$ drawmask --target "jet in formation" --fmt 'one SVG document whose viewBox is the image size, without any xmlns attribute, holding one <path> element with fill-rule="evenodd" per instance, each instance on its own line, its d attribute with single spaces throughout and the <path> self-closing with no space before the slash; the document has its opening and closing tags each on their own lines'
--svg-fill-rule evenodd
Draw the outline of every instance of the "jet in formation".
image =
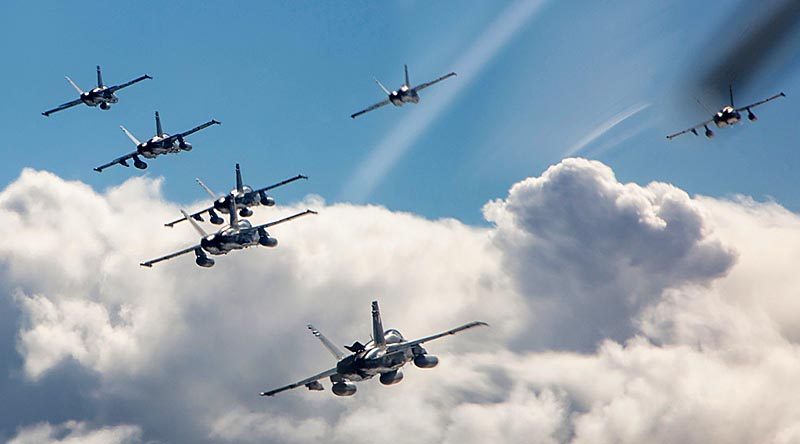
<svg viewBox="0 0 800 444">
<path fill-rule="evenodd" d="M 183 211 L 184 216 L 201 236 L 200 243 L 162 257 L 141 263 L 140 266 L 151 267 L 156 263 L 166 260 L 191 252 L 195 253 L 197 265 L 207 268 L 212 267 L 215 263 L 214 259 L 208 257 L 208 254 L 217 255 L 225 255 L 232 251 L 259 245 L 272 248 L 277 246 L 278 240 L 270 235 L 265 229 L 309 214 L 318 214 L 313 210 L 307 210 L 279 220 L 259 225 L 253 227 L 248 220 L 239 220 L 232 201 L 230 201 L 229 213 L 230 219 L 230 224 L 220 229 L 217 233 L 209 234 Z"/>
<path fill-rule="evenodd" d="M 243 183 L 240 166 L 237 162 L 235 167 L 236 177 L 236 187 L 226 195 L 217 195 L 198 178 L 196 182 L 214 199 L 212 205 L 199 211 L 188 215 L 188 217 L 203 222 L 203 214 L 207 213 L 212 224 L 219 225 L 225 221 L 218 213 L 228 214 L 232 200 L 241 217 L 250 217 L 253 213 L 250 207 L 262 205 L 267 206 L 275 206 L 275 199 L 266 192 L 300 179 L 309 179 L 302 174 L 262 188 L 255 189 Z M 177 223 L 187 220 L 187 217 L 183 217 L 165 224 L 165 226 L 172 227 Z"/>
<path fill-rule="evenodd" d="M 346 355 L 312 325 L 307 325 L 310 330 L 335 357 L 338 361 L 335 367 L 311 377 L 276 389 L 260 393 L 261 396 L 272 396 L 283 391 L 302 386 L 314 391 L 325 390 L 319 380 L 325 378 L 330 378 L 333 393 L 338 396 L 351 396 L 358 390 L 354 382 L 368 380 L 377 375 L 383 385 L 393 385 L 403 380 L 402 366 L 411 361 L 419 368 L 432 368 L 438 364 L 438 358 L 429 354 L 420 344 L 480 326 L 487 326 L 486 322 L 474 321 L 444 332 L 414 340 L 407 340 L 395 329 L 383 330 L 378 301 L 372 301 L 372 340 L 365 345 L 357 341 L 350 346 L 344 346 L 352 354 Z"/>
<path fill-rule="evenodd" d="M 704 133 L 707 138 L 714 138 L 714 132 L 707 125 L 713 123 L 718 128 L 724 128 L 738 123 L 742 120 L 741 111 L 747 111 L 747 116 L 750 121 L 758 120 L 756 116 L 751 109 L 786 95 L 782 92 L 760 101 L 742 107 L 736 108 L 734 104 L 732 87 L 729 85 L 730 105 L 725 106 L 717 112 L 709 119 L 694 126 L 676 133 L 665 136 L 670 140 L 676 137 L 687 133 L 691 133 L 697 136 L 699 128 L 704 128 Z"/>
<path fill-rule="evenodd" d="M 355 118 L 361 115 L 384 106 L 390 103 L 399 107 L 407 103 L 418 103 L 420 99 L 418 92 L 439 82 L 457 75 L 454 71 L 432 81 L 421 84 L 412 88 L 410 85 L 407 65 L 404 65 L 405 75 L 405 82 L 397 91 L 390 91 L 379 81 L 376 78 L 375 81 L 383 91 L 387 94 L 388 98 L 365 109 L 351 115 L 351 118 Z"/>
<path fill-rule="evenodd" d="M 68 77 L 65 78 L 79 94 L 79 98 L 61 105 L 53 109 L 43 112 L 42 115 L 46 116 L 78 105 L 82 103 L 91 107 L 99 106 L 101 110 L 109 110 L 112 104 L 118 103 L 119 100 L 115 93 L 120 90 L 134 84 L 146 79 L 152 79 L 152 77 L 146 74 L 123 84 L 108 87 L 104 85 L 100 66 L 97 66 L 97 86 L 89 91 L 83 91 L 73 80 Z"/>
<path fill-rule="evenodd" d="M 94 169 L 95 171 L 100 172 L 109 167 L 118 164 L 129 168 L 128 160 L 132 159 L 135 167 L 142 170 L 147 168 L 147 164 L 140 157 L 152 159 L 160 155 L 171 153 L 177 153 L 181 151 L 190 151 L 192 147 L 191 143 L 184 141 L 186 137 L 194 133 L 221 122 L 213 119 L 205 123 L 185 132 L 173 135 L 166 134 L 162 129 L 159 113 L 155 111 L 156 130 L 156 134 L 148 140 L 141 142 L 129 131 L 123 126 L 119 126 L 127 136 L 136 146 L 136 151 L 115 159 Z"/>
</svg>

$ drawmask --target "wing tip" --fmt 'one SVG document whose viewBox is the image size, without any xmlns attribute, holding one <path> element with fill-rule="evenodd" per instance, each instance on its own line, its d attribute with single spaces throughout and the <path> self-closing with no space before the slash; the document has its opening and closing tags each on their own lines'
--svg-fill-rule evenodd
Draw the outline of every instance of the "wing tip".
<svg viewBox="0 0 800 444">
<path fill-rule="evenodd" d="M 93 170 L 99 173 L 100 173 L 104 170 L 103 169 L 99 167 L 95 167 L 94 169 L 93 167 Z"/>
<path fill-rule="evenodd" d="M 138 264 L 143 267 L 152 268 L 153 264 L 148 262 L 146 262 Z"/>
</svg>

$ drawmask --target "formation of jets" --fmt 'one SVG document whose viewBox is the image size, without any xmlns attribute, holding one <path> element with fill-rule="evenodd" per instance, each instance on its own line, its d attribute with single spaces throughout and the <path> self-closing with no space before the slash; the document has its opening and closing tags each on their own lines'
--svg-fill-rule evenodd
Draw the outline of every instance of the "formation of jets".
<svg viewBox="0 0 800 444">
<path fill-rule="evenodd" d="M 319 380 L 329 378 L 332 384 L 332 392 L 338 396 L 350 396 L 356 393 L 357 388 L 354 382 L 364 381 L 378 376 L 382 385 L 391 385 L 401 382 L 404 376 L 401 368 L 409 362 L 420 368 L 434 368 L 440 360 L 435 356 L 431 355 L 421 346 L 424 343 L 480 326 L 488 326 L 486 322 L 474 321 L 446 331 L 414 340 L 406 340 L 397 329 L 383 329 L 378 302 L 372 301 L 372 340 L 364 344 L 358 341 L 345 348 L 351 353 L 346 355 L 335 345 L 312 325 L 308 325 L 308 329 L 320 340 L 325 347 L 337 360 L 336 365 L 332 368 L 300 381 L 275 389 L 263 392 L 260 396 L 273 396 L 278 393 L 302 386 L 314 391 L 325 390 Z"/>
<path fill-rule="evenodd" d="M 194 253 L 196 265 L 206 268 L 214 267 L 216 261 L 208 255 L 218 256 L 255 246 L 276 247 L 279 241 L 267 232 L 268 228 L 305 216 L 318 213 L 310 209 L 270 222 L 254 225 L 245 219 L 253 215 L 252 207 L 273 207 L 277 201 L 267 193 L 274 189 L 307 177 L 301 174 L 262 188 L 253 188 L 243 183 L 240 165 L 236 163 L 236 187 L 226 194 L 216 194 L 198 178 L 197 183 L 213 198 L 210 205 L 190 214 L 181 209 L 182 217 L 164 224 L 169 227 L 187 220 L 200 236 L 199 242 L 183 249 L 139 264 L 145 267 L 189 253 Z M 383 385 L 396 384 L 403 379 L 402 367 L 412 361 L 418 368 L 432 368 L 438 364 L 438 357 L 429 354 L 421 344 L 480 326 L 487 326 L 486 322 L 474 321 L 446 331 L 414 340 L 406 340 L 397 329 L 384 330 L 377 301 L 372 301 L 372 339 L 365 344 L 358 341 L 345 347 L 350 353 L 343 352 L 312 325 L 307 326 L 337 360 L 334 367 L 308 378 L 276 389 L 262 392 L 261 396 L 272 396 L 278 393 L 302 386 L 314 391 L 323 390 L 321 380 L 329 377 L 335 396 L 350 396 L 356 393 L 356 382 L 367 380 L 377 376 Z M 121 125 L 122 132 L 137 146 L 134 151 L 94 168 L 98 173 L 114 165 L 129 166 L 130 160 L 137 169 L 144 170 L 148 165 L 141 158 L 152 159 L 162 155 L 192 150 L 192 145 L 186 140 L 188 136 L 221 122 L 212 119 L 187 131 L 171 135 L 163 131 L 159 113 L 155 111 L 156 131 L 154 137 L 142 142 Z M 103 82 L 100 66 L 97 66 L 97 87 L 85 92 L 67 76 L 68 81 L 78 92 L 79 98 L 42 113 L 45 116 L 82 104 L 107 110 L 119 101 L 115 93 L 122 89 L 152 77 L 146 74 L 124 83 L 108 87 Z M 698 134 L 698 129 L 704 128 L 706 137 L 713 138 L 714 132 L 707 126 L 712 123 L 719 129 L 741 122 L 744 111 L 750 121 L 757 120 L 752 109 L 786 95 L 783 92 L 739 108 L 734 105 L 732 88 L 730 88 L 730 103 L 707 120 L 684 130 L 667 136 L 668 140 L 686 133 Z M 434 80 L 411 87 L 407 64 L 404 68 L 404 82 L 397 90 L 389 91 L 379 80 L 375 81 L 388 98 L 350 115 L 354 118 L 389 104 L 400 107 L 408 103 L 418 104 L 420 100 L 419 92 L 457 74 L 451 72 Z M 213 225 L 221 225 L 225 222 L 221 215 L 227 215 L 229 223 L 214 233 L 208 233 L 200 225 L 205 214 Z"/>
<path fill-rule="evenodd" d="M 151 267 L 156 263 L 166 260 L 191 252 L 195 253 L 197 265 L 207 268 L 212 267 L 215 263 L 214 259 L 208 257 L 208 254 L 217 255 L 225 255 L 232 251 L 259 245 L 272 248 L 277 246 L 278 240 L 270 235 L 265 229 L 304 216 L 317 213 L 312 210 L 307 210 L 279 220 L 254 226 L 248 221 L 244 219 L 239 219 L 232 200 L 231 200 L 228 215 L 230 223 L 215 233 L 209 234 L 193 219 L 185 211 L 181 212 L 201 236 L 200 243 L 158 258 L 141 263 L 142 266 Z"/>
</svg>

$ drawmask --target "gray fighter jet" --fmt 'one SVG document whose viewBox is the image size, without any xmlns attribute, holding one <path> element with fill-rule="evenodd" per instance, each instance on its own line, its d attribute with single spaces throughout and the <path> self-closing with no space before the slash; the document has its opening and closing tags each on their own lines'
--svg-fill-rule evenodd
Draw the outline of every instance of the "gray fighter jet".
<svg viewBox="0 0 800 444">
<path fill-rule="evenodd" d="M 714 132 L 707 125 L 713 122 L 717 128 L 722 128 L 736 124 L 741 121 L 741 111 L 747 111 L 747 116 L 750 121 L 758 120 L 756 116 L 751 109 L 786 95 L 782 92 L 760 101 L 739 108 L 735 108 L 733 97 L 732 86 L 729 86 L 730 101 L 730 105 L 724 107 L 713 115 L 711 119 L 702 122 L 692 127 L 670 135 L 665 137 L 670 140 L 676 137 L 687 133 L 691 133 L 697 136 L 699 128 L 703 127 L 705 136 L 710 139 L 714 137 Z"/>
<path fill-rule="evenodd" d="M 253 227 L 248 220 L 239 220 L 232 200 L 229 207 L 230 224 L 220 229 L 217 233 L 211 234 L 206 233 L 199 225 L 184 212 L 182 212 L 196 230 L 201 236 L 200 243 L 168 255 L 141 263 L 140 266 L 151 267 L 153 264 L 191 252 L 195 253 L 197 265 L 207 268 L 212 267 L 215 263 L 214 259 L 208 257 L 208 254 L 217 255 L 225 255 L 232 251 L 259 245 L 272 248 L 277 246 L 278 240 L 270 235 L 265 229 L 309 214 L 318 214 L 313 210 L 307 210 L 279 220 L 259 225 Z"/>
<path fill-rule="evenodd" d="M 400 382 L 403 378 L 401 367 L 412 361 L 418 368 L 432 368 L 438 364 L 438 358 L 428 354 L 421 344 L 479 326 L 487 326 L 486 322 L 474 321 L 444 332 L 408 341 L 395 329 L 383 330 L 378 301 L 372 301 L 372 332 L 373 340 L 364 345 L 357 341 L 350 346 L 344 347 L 352 353 L 347 356 L 327 338 L 311 325 L 307 325 L 311 331 L 335 357 L 338 361 L 335 367 L 311 377 L 280 388 L 260 393 L 261 396 L 272 396 L 283 391 L 302 386 L 315 391 L 325 390 L 319 380 L 325 378 L 330 378 L 333 393 L 338 396 L 352 396 L 358 389 L 353 382 L 362 381 L 377 376 L 382 384 L 391 385 Z"/>
<path fill-rule="evenodd" d="M 43 112 L 42 115 L 47 116 L 53 113 L 73 107 L 82 103 L 88 106 L 93 107 L 99 106 L 101 110 L 109 110 L 112 104 L 118 103 L 119 100 L 115 93 L 120 90 L 143 80 L 153 78 L 146 74 L 128 82 L 118 85 L 108 87 L 104 86 L 100 66 L 97 66 L 97 87 L 85 92 L 72 80 L 68 77 L 65 78 L 79 94 L 79 98 L 75 100 L 65 103 L 53 109 Z"/>
<path fill-rule="evenodd" d="M 397 91 L 390 91 L 375 78 L 375 81 L 383 91 L 387 94 L 388 98 L 365 109 L 351 115 L 351 118 L 355 118 L 363 114 L 384 106 L 390 103 L 398 107 L 402 106 L 407 103 L 418 103 L 420 99 L 418 93 L 420 91 L 439 82 L 451 77 L 456 76 L 456 72 L 451 72 L 435 80 L 421 84 L 412 88 L 410 85 L 407 65 L 404 65 L 405 75 L 405 82 Z"/>
<path fill-rule="evenodd" d="M 171 153 L 177 153 L 181 151 L 191 151 L 192 145 L 185 141 L 185 137 L 215 124 L 221 124 L 216 120 L 212 120 L 185 132 L 173 135 L 166 134 L 162 129 L 161 121 L 158 111 L 155 112 L 156 130 L 156 134 L 148 140 L 141 142 L 129 131 L 123 126 L 119 126 L 127 136 L 136 146 L 136 151 L 115 159 L 94 169 L 95 171 L 100 172 L 109 167 L 118 164 L 129 168 L 128 160 L 132 159 L 135 167 L 142 170 L 147 168 L 147 163 L 141 160 L 140 156 L 148 159 L 152 159 L 160 155 Z"/>
<path fill-rule="evenodd" d="M 243 183 L 240 166 L 237 162 L 235 167 L 236 173 L 236 187 L 226 195 L 217 195 L 198 178 L 196 180 L 201 187 L 214 199 L 213 205 L 191 214 L 187 217 L 203 222 L 203 213 L 208 213 L 209 219 L 212 224 L 219 225 L 225 221 L 216 212 L 225 214 L 229 213 L 230 203 L 232 199 L 241 217 L 250 217 L 253 213 L 250 207 L 262 205 L 267 206 L 275 206 L 275 199 L 267 194 L 267 191 L 274 189 L 300 179 L 309 179 L 303 175 L 298 175 L 266 187 L 255 189 Z M 165 224 L 165 226 L 172 227 L 177 223 L 188 219 L 183 217 Z"/>
</svg>

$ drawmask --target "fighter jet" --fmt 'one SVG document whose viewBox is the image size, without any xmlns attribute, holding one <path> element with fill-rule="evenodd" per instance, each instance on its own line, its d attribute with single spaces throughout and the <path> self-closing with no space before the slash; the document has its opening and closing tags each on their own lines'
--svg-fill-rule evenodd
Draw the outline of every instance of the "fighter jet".
<svg viewBox="0 0 800 444">
<path fill-rule="evenodd" d="M 335 357 L 338 361 L 335 367 L 311 377 L 280 388 L 260 393 L 261 396 L 272 396 L 283 391 L 302 386 L 314 391 L 325 390 L 319 380 L 325 378 L 330 378 L 333 393 L 338 396 L 352 396 L 358 389 L 353 382 L 362 381 L 377 376 L 383 385 L 390 385 L 400 382 L 403 378 L 401 367 L 412 361 L 418 368 L 432 368 L 438 364 L 438 358 L 429 354 L 420 344 L 479 326 L 489 326 L 484 322 L 474 321 L 444 332 L 408 341 L 395 329 L 383 330 L 378 301 L 372 301 L 372 340 L 365 345 L 357 341 L 350 346 L 344 347 L 352 353 L 347 356 L 312 325 L 308 325 L 309 329 Z"/>
<path fill-rule="evenodd" d="M 130 132 L 123 126 L 119 126 L 127 136 L 136 146 L 136 151 L 115 159 L 94 169 L 95 171 L 100 172 L 109 167 L 118 164 L 129 168 L 128 160 L 132 159 L 135 167 L 142 170 L 147 168 L 147 163 L 141 160 L 140 156 L 149 159 L 153 159 L 159 155 L 171 153 L 177 153 L 181 151 L 191 151 L 192 145 L 185 141 L 185 137 L 215 124 L 222 123 L 213 119 L 188 131 L 174 135 L 170 135 L 163 132 L 160 117 L 158 111 L 155 112 L 156 130 L 156 134 L 148 140 L 141 142 Z"/>
<path fill-rule="evenodd" d="M 384 106 L 390 103 L 398 107 L 408 103 L 418 103 L 420 99 L 418 93 L 420 91 L 441 81 L 456 75 L 456 72 L 451 72 L 435 80 L 421 84 L 412 88 L 410 85 L 407 65 L 404 65 L 405 75 L 405 82 L 398 90 L 390 92 L 382 83 L 375 78 L 375 81 L 383 91 L 387 94 L 388 98 L 365 109 L 350 115 L 353 119 L 360 115 Z"/>
<path fill-rule="evenodd" d="M 239 216 L 244 217 L 250 217 L 253 213 L 249 207 L 262 205 L 267 206 L 275 206 L 275 199 L 267 194 L 268 191 L 300 179 L 308 179 L 308 177 L 303 175 L 298 175 L 272 185 L 258 189 L 243 184 L 240 166 L 237 162 L 235 169 L 236 171 L 236 187 L 228 195 L 220 195 L 216 194 L 209 188 L 197 177 L 196 181 L 214 200 L 213 204 L 209 207 L 188 215 L 191 218 L 198 221 L 203 221 L 203 214 L 208 213 L 211 224 L 220 225 L 225 221 L 216 212 L 227 214 L 230 207 L 230 201 L 233 200 L 237 209 L 239 210 Z M 184 217 L 165 224 L 165 226 L 172 227 L 177 223 L 188 219 Z"/>
<path fill-rule="evenodd" d="M 713 122 L 717 128 L 722 128 L 736 124 L 741 121 L 741 111 L 747 111 L 747 116 L 750 121 L 758 120 L 756 116 L 751 109 L 786 95 L 782 92 L 760 101 L 742 107 L 736 108 L 734 104 L 732 86 L 729 86 L 730 101 L 730 105 L 724 107 L 719 111 L 714 114 L 712 118 L 682 131 L 666 136 L 670 140 L 676 137 L 690 132 L 696 136 L 698 135 L 698 128 L 703 127 L 705 131 L 705 136 L 710 139 L 714 137 L 714 132 L 707 125 Z"/>
<path fill-rule="evenodd" d="M 152 79 L 152 77 L 146 74 L 128 82 L 122 84 L 109 87 L 105 86 L 103 82 L 100 66 L 97 66 L 97 87 L 85 92 L 72 80 L 68 77 L 65 78 L 79 94 L 79 98 L 75 100 L 65 103 L 53 109 L 43 112 L 42 115 L 47 116 L 53 113 L 73 107 L 82 103 L 90 107 L 94 107 L 99 105 L 101 110 L 106 110 L 110 109 L 111 104 L 115 104 L 119 100 L 115 93 L 120 90 L 143 80 L 148 79 Z"/>
<path fill-rule="evenodd" d="M 195 253 L 197 265 L 206 268 L 212 267 L 215 263 L 214 259 L 208 257 L 208 253 L 215 255 L 224 255 L 234 250 L 238 250 L 257 245 L 273 248 L 277 246 L 278 240 L 270 235 L 265 229 L 309 214 L 318 214 L 314 211 L 307 209 L 307 210 L 279 220 L 259 225 L 253 226 L 246 220 L 239 220 L 232 200 L 229 209 L 230 225 L 221 228 L 217 233 L 211 234 L 206 233 L 200 226 L 183 211 L 184 216 L 201 236 L 200 243 L 162 257 L 141 263 L 140 266 L 151 267 L 153 264 L 191 252 Z"/>
</svg>

